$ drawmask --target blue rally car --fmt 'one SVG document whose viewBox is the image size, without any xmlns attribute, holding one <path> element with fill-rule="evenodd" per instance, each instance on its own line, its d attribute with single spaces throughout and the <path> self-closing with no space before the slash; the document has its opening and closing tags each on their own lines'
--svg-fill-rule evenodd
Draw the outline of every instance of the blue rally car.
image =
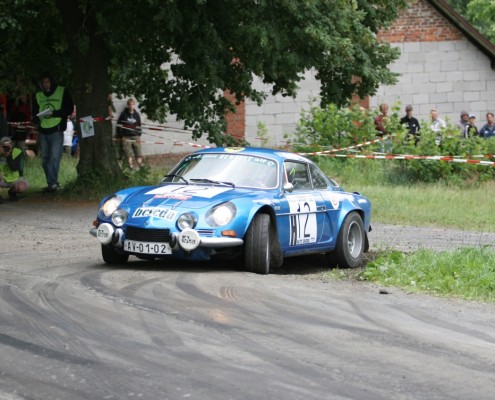
<svg viewBox="0 0 495 400">
<path fill-rule="evenodd" d="M 357 193 L 346 192 L 328 177 L 311 161 L 304 157 L 281 150 L 239 147 L 235 148 L 211 148 L 198 151 L 184 157 L 157 186 L 135 187 L 122 190 L 103 199 L 99 206 L 95 227 L 89 232 L 100 241 L 104 262 L 111 264 L 126 263 L 130 254 L 142 259 L 170 259 L 207 260 L 215 256 L 240 257 L 247 271 L 268 275 L 270 269 L 281 266 L 285 257 L 324 252 L 330 265 L 345 268 L 358 267 L 362 262 L 363 254 L 369 247 L 367 234 L 370 230 L 371 203 L 367 198 Z"/>
</svg>

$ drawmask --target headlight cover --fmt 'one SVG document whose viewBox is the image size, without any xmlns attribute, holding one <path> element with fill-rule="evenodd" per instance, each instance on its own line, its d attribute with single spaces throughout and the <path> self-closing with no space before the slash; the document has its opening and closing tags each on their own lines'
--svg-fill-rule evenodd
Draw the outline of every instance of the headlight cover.
<svg viewBox="0 0 495 400">
<path fill-rule="evenodd" d="M 119 227 L 123 226 L 126 222 L 128 217 L 128 212 L 122 209 L 116 209 L 118 210 L 114 211 L 111 218 L 114 225 L 118 227 Z"/>
<path fill-rule="evenodd" d="M 226 225 L 231 222 L 234 218 L 237 210 L 235 205 L 231 202 L 227 202 L 217 206 L 213 208 L 206 213 L 205 218 L 207 224 L 213 227 L 218 227 Z"/>
<path fill-rule="evenodd" d="M 196 216 L 194 214 L 190 213 L 185 213 L 181 215 L 180 215 L 177 221 L 177 225 L 178 227 L 181 231 L 185 229 L 192 229 L 196 226 L 197 220 Z"/>
<path fill-rule="evenodd" d="M 105 202 L 100 208 L 98 213 L 98 217 L 102 219 L 108 218 L 116 210 L 123 200 L 123 198 L 122 197 L 118 195 L 114 195 L 106 201 Z"/>
</svg>

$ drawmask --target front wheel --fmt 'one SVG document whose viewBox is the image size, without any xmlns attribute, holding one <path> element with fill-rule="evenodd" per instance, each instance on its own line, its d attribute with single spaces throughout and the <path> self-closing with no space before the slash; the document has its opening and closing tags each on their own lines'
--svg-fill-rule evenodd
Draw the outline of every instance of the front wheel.
<svg viewBox="0 0 495 400">
<path fill-rule="evenodd" d="M 328 261 L 333 265 L 337 265 L 342 268 L 355 268 L 361 265 L 365 246 L 366 236 L 362 219 L 358 213 L 352 211 L 345 219 L 338 234 L 337 243 L 335 250 L 326 254 Z"/>
<path fill-rule="evenodd" d="M 245 266 L 247 271 L 262 274 L 268 274 L 270 269 L 270 252 L 273 227 L 268 214 L 257 214 L 253 219 L 246 233 L 244 250 Z"/>
<path fill-rule="evenodd" d="M 116 251 L 114 247 L 110 245 L 102 245 L 101 247 L 103 260 L 108 264 L 124 264 L 128 261 L 129 255 L 127 254 L 122 254 Z"/>
</svg>

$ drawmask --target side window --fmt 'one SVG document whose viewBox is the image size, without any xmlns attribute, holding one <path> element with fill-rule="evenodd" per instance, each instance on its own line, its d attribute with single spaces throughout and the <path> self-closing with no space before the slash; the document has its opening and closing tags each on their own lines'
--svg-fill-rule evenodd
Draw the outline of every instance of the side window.
<svg viewBox="0 0 495 400">
<path fill-rule="evenodd" d="M 324 175 L 316 166 L 312 165 L 311 164 L 310 168 L 313 186 L 316 189 L 327 189 L 328 187 L 328 181 Z"/>
<path fill-rule="evenodd" d="M 288 161 L 284 163 L 285 177 L 290 184 L 291 182 L 294 187 L 294 190 L 308 190 L 312 189 L 311 181 L 310 181 L 308 172 L 307 165 L 303 163 L 293 162 Z"/>
</svg>

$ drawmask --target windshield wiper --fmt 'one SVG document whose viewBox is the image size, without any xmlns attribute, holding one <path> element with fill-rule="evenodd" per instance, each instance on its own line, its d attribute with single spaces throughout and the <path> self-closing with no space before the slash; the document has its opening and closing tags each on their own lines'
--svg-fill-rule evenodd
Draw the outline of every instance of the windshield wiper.
<svg viewBox="0 0 495 400">
<path fill-rule="evenodd" d="M 235 184 L 231 182 L 219 181 L 217 181 L 205 178 L 191 178 L 190 181 L 194 182 L 205 183 L 216 184 L 218 185 L 231 186 L 235 188 Z"/>
<path fill-rule="evenodd" d="M 163 179 L 168 178 L 178 178 L 183 181 L 187 184 L 189 184 L 189 182 L 183 177 L 179 175 L 175 174 L 169 174 L 165 175 Z M 163 183 L 163 180 L 162 181 Z"/>
</svg>

